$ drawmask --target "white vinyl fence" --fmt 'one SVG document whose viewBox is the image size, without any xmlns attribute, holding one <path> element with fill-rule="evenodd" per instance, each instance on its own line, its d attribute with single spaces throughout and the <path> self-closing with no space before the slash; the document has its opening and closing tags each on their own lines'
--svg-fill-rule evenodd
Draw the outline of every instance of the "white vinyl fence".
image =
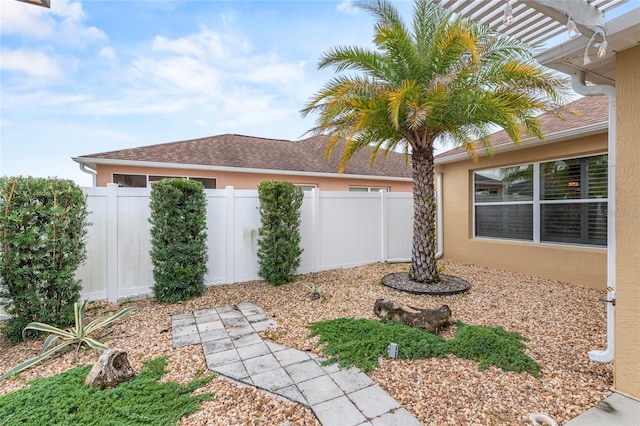
<svg viewBox="0 0 640 426">
<path fill-rule="evenodd" d="M 412 220 L 412 193 L 319 191 L 315 189 L 305 193 L 301 213 L 301 244 L 303 251 L 298 274 L 386 261 L 409 261 L 411 254 Z M 120 188 L 115 183 L 107 186 L 83 188 L 88 198 L 89 222 L 87 244 L 88 260 L 77 270 L 77 277 L 82 280 L 82 297 L 90 300 L 103 299 L 114 301 L 152 294 L 153 278 L 152 274 L 149 215 L 150 189 L 140 188 Z M 260 224 L 258 190 L 235 190 L 232 186 L 224 189 L 205 190 L 207 201 L 207 226 L 208 272 L 204 280 L 208 286 L 258 279 L 257 237 Z"/>
</svg>

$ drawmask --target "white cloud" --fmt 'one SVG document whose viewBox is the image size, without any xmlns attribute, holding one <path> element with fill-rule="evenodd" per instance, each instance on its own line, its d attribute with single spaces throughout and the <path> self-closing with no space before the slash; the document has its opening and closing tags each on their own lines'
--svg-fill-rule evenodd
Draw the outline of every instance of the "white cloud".
<svg viewBox="0 0 640 426">
<path fill-rule="evenodd" d="M 12 34 L 19 35 L 28 39 L 46 40 L 54 44 L 61 44 L 81 48 L 95 41 L 103 41 L 107 39 L 106 35 L 100 30 L 92 26 L 87 26 L 83 23 L 86 18 L 81 3 L 68 0 L 53 0 L 51 9 L 36 7 L 20 2 L 3 0 L 0 15 L 0 33 L 5 34 Z"/>
<path fill-rule="evenodd" d="M 219 74 L 217 70 L 209 66 L 205 63 L 186 56 L 172 56 L 174 57 L 156 59 L 154 58 L 144 58 L 134 62 L 134 67 L 142 78 L 149 79 L 157 84 L 157 87 L 170 92 L 183 91 L 184 96 L 193 96 L 193 94 L 201 94 L 216 95 L 219 91 Z"/>
<path fill-rule="evenodd" d="M 32 38 L 50 38 L 54 32 L 56 22 L 49 10 L 41 7 L 36 7 L 23 3 L 15 1 L 3 1 L 0 10 L 0 33 L 5 34 L 16 34 Z"/>
<path fill-rule="evenodd" d="M 302 78 L 304 63 L 269 63 L 257 67 L 247 75 L 248 80 L 255 82 L 268 83 L 285 83 Z"/>
<path fill-rule="evenodd" d="M 358 13 L 358 9 L 352 5 L 352 0 L 343 0 L 337 5 L 336 10 L 352 15 L 356 15 Z"/>
<path fill-rule="evenodd" d="M 59 110 L 69 111 L 75 106 L 81 105 L 89 99 L 87 95 L 76 93 L 59 94 L 46 90 L 34 90 L 32 86 L 27 85 L 21 90 L 6 91 L 2 93 L 3 107 L 6 111 L 19 110 L 28 111 L 29 115 L 41 115 L 47 111 L 61 111 Z"/>
<path fill-rule="evenodd" d="M 99 54 L 102 57 L 110 61 L 117 61 L 117 56 L 113 48 L 109 46 L 100 49 Z"/>
<path fill-rule="evenodd" d="M 53 58 L 37 51 L 15 50 L 3 49 L 0 53 L 0 68 L 4 70 L 23 72 L 31 76 L 56 78 L 61 77 L 63 73 L 59 63 Z"/>
<path fill-rule="evenodd" d="M 133 115 L 163 116 L 181 123 L 188 122 L 207 133 L 235 132 L 278 137 L 277 132 L 286 134 L 303 123 L 298 112 L 305 97 L 315 89 L 316 78 L 307 75 L 306 62 L 281 58 L 277 53 L 263 50 L 254 51 L 249 38 L 230 29 L 224 32 L 218 32 L 202 27 L 198 32 L 174 38 L 157 35 L 138 45 L 138 56 L 133 58 L 127 56 L 130 51 L 124 50 L 118 54 L 109 45 L 97 50 L 97 54 L 106 59 L 117 61 L 118 66 L 100 74 L 101 84 L 90 86 L 76 86 L 78 91 L 65 97 L 56 92 L 56 88 L 28 92 L 13 90 L 4 104 L 9 109 L 31 105 L 29 109 L 33 114 L 42 114 L 55 101 L 62 107 L 67 116 L 94 116 L 109 117 Z M 273 122 L 291 122 L 291 129 L 273 128 Z M 293 133 L 296 138 L 303 131 L 296 128 Z M 67 73 L 66 67 L 59 72 Z"/>
<path fill-rule="evenodd" d="M 232 36 L 214 32 L 203 28 L 200 32 L 181 38 L 171 40 L 163 36 L 156 36 L 152 43 L 152 50 L 155 52 L 166 52 L 209 60 L 227 60 L 232 53 L 236 54 L 238 49 L 242 52 L 246 52 L 248 48 Z M 227 48 L 232 46 L 232 50 Z"/>
<path fill-rule="evenodd" d="M 96 101 L 90 101 L 82 104 L 75 112 L 80 115 L 123 116 L 135 114 L 173 114 L 183 112 L 190 108 L 191 104 L 188 99 L 178 99 L 173 96 L 164 96 L 159 93 L 148 94 L 140 93 L 122 94 L 122 99 L 115 99 Z"/>
</svg>

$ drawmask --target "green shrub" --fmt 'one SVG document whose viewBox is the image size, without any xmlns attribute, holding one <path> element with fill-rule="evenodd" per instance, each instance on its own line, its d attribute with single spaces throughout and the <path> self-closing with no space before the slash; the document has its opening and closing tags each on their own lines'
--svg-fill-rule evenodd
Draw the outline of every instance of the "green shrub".
<svg viewBox="0 0 640 426">
<path fill-rule="evenodd" d="M 501 327 L 491 327 L 467 325 L 458 320 L 456 336 L 452 339 L 448 340 L 420 329 L 396 323 L 364 319 L 340 318 L 313 323 L 308 325 L 312 332 L 308 337 L 319 336 L 318 344 L 323 345 L 323 352 L 329 357 L 326 363 L 336 362 L 345 367 L 355 365 L 366 372 L 379 366 L 378 357 L 382 355 L 386 356 L 389 343 L 398 344 L 398 357 L 402 359 L 414 359 L 432 357 L 445 357 L 449 352 L 459 357 L 479 362 L 479 371 L 485 370 L 488 365 L 493 365 L 505 371 L 526 371 L 538 378 L 540 368 L 536 362 L 522 352 L 526 347 L 522 342 L 525 338 L 514 332 L 507 332 Z"/>
<path fill-rule="evenodd" d="M 459 357 L 479 362 L 478 370 L 483 371 L 491 364 L 505 371 L 526 371 L 538 378 L 540 366 L 522 351 L 527 348 L 523 341 L 529 340 L 516 332 L 507 332 L 501 327 L 471 326 L 457 320 L 456 324 L 457 328 L 455 338 L 448 342 L 450 352 Z"/>
<path fill-rule="evenodd" d="M 169 178 L 152 183 L 150 207 L 151 211 L 149 221 L 151 225 L 151 258 L 153 266 L 154 285 L 153 289 L 156 300 L 169 302 L 178 301 L 202 295 L 205 289 L 204 278 L 207 271 L 206 222 L 206 201 L 203 185 L 197 181 L 180 178 Z"/>
<path fill-rule="evenodd" d="M 258 187 L 260 204 L 261 226 L 259 230 L 258 250 L 259 266 L 259 275 L 272 285 L 280 285 L 292 281 L 300 264 L 300 259 L 302 251 L 300 244 L 301 239 L 299 230 L 300 222 L 300 209 L 303 199 L 303 190 L 288 182 L 274 181 L 266 181 L 260 183 Z"/>
<path fill-rule="evenodd" d="M 87 386 L 83 383 L 92 366 L 77 367 L 55 376 L 33 380 L 28 387 L 0 397 L 0 425 L 98 425 L 102 426 L 175 425 L 183 417 L 201 408 L 198 402 L 211 400 L 211 394 L 207 393 L 191 395 L 193 391 L 203 386 L 215 376 L 210 376 L 195 380 L 184 386 L 174 382 L 159 382 L 165 372 L 166 358 L 160 357 L 147 362 L 138 376 L 114 388 L 103 390 Z"/>
<path fill-rule="evenodd" d="M 13 177 L 2 177 L 0 181 L 0 304 L 6 313 L 13 316 L 2 330 L 7 340 L 14 343 L 20 341 L 24 327 L 31 322 L 42 322 L 58 326 L 64 326 L 73 323 L 73 304 L 80 298 L 81 282 L 75 278 L 76 269 L 86 258 L 85 240 L 88 226 L 87 217 L 86 198 L 82 190 L 73 181 L 56 179 Z"/>
<path fill-rule="evenodd" d="M 28 368 L 63 348 L 70 345 L 75 344 L 81 345 L 83 343 L 92 348 L 103 350 L 107 350 L 109 347 L 88 336 L 94 331 L 101 328 L 108 327 L 116 320 L 120 318 L 136 307 L 130 307 L 123 310 L 118 313 L 106 318 L 93 320 L 89 324 L 85 324 L 85 313 L 86 301 L 74 303 L 74 310 L 75 326 L 65 330 L 43 323 L 35 322 L 28 324 L 23 331 L 23 335 L 29 330 L 33 330 L 49 334 L 44 344 L 40 354 L 36 357 L 23 362 L 8 371 L 0 377 L 1 380 Z M 50 347 L 57 339 L 63 340 L 57 346 Z"/>
<path fill-rule="evenodd" d="M 340 318 L 336 319 L 318 322 L 307 325 L 312 331 L 309 337 L 320 335 L 318 344 L 325 344 L 323 351 L 329 358 L 326 363 L 338 362 L 342 366 L 346 367 L 354 365 L 364 371 L 368 371 L 378 367 L 378 355 L 387 355 L 387 349 L 390 343 L 397 343 L 399 352 L 398 357 L 402 359 L 409 359 L 446 356 L 447 352 L 446 342 L 444 338 L 419 329 L 392 322 L 382 323 L 378 321 L 365 319 Z"/>
</svg>

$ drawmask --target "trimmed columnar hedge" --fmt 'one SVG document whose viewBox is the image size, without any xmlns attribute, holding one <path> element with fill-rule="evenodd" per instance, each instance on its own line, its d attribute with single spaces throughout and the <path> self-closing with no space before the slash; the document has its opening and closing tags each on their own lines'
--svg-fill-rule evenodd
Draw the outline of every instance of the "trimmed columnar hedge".
<svg viewBox="0 0 640 426">
<path fill-rule="evenodd" d="M 204 277 L 207 271 L 206 222 L 206 201 L 203 185 L 197 181 L 180 178 L 168 178 L 152 183 L 150 207 L 151 211 L 150 216 L 152 245 L 151 256 L 155 283 L 153 289 L 156 299 L 167 302 L 184 300 L 201 295 L 205 291 Z"/>
<path fill-rule="evenodd" d="M 4 327 L 5 337 L 11 342 L 19 342 L 24 327 L 29 323 L 36 321 L 58 326 L 65 326 L 74 322 L 73 305 L 80 297 L 81 283 L 75 276 L 76 269 L 86 258 L 87 211 L 86 198 L 81 188 L 69 180 L 22 177 L 2 177 L 0 181 L 0 303 L 6 313 L 13 316 Z"/>
<path fill-rule="evenodd" d="M 300 263 L 300 257 L 303 250 L 300 246 L 300 209 L 304 195 L 302 189 L 288 182 L 276 181 L 266 181 L 260 183 L 258 187 L 260 206 L 261 224 L 258 243 L 259 275 L 272 285 L 280 285 L 292 281 Z"/>
</svg>

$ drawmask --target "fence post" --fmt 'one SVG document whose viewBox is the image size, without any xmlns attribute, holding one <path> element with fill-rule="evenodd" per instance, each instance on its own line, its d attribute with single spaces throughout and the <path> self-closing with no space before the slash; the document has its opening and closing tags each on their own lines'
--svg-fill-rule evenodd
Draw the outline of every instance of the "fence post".
<svg viewBox="0 0 640 426">
<path fill-rule="evenodd" d="M 106 289 L 107 300 L 110 302 L 118 302 L 119 282 L 118 247 L 118 184 L 108 182 L 106 192 L 106 202 L 107 208 L 106 223 L 107 245 L 107 257 L 106 262 L 107 266 Z"/>
<path fill-rule="evenodd" d="M 312 188 L 311 192 L 312 194 L 312 240 L 311 244 L 313 256 L 313 272 L 321 271 L 321 225 L 320 202 L 320 190 L 317 188 Z"/>
<path fill-rule="evenodd" d="M 234 186 L 225 186 L 226 196 L 226 274 L 226 283 L 235 283 L 235 246 L 234 242 L 235 236 L 235 222 L 234 218 L 235 208 L 235 202 Z"/>
<path fill-rule="evenodd" d="M 387 261 L 388 257 L 387 238 L 388 227 L 387 196 L 387 191 L 384 189 L 379 190 L 380 194 L 381 218 L 381 252 L 381 257 L 380 261 L 383 263 Z"/>
</svg>

